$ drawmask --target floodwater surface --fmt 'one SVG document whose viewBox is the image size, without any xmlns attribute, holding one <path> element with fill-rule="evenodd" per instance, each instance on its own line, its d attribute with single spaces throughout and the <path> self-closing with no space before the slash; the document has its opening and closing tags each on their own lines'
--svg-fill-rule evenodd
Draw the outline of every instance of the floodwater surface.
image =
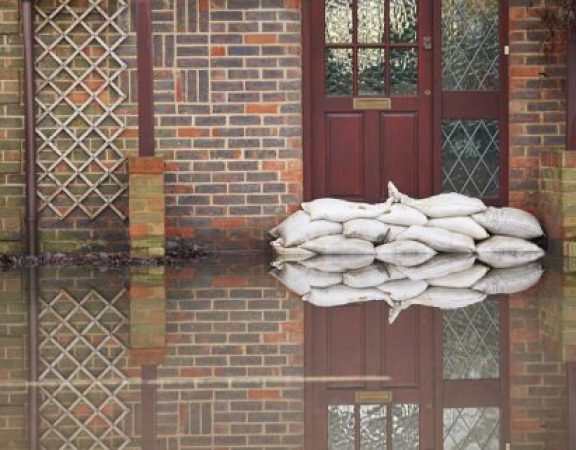
<svg viewBox="0 0 576 450">
<path fill-rule="evenodd" d="M 571 449 L 569 407 L 576 394 L 576 308 L 576 264 L 571 261 L 546 261 L 544 273 L 534 266 L 501 276 L 488 295 L 448 276 L 449 266 L 473 278 L 482 270 L 478 263 L 441 260 L 411 267 L 373 266 L 374 272 L 359 272 L 352 261 L 295 263 L 275 262 L 260 258 L 200 259 L 185 267 L 80 268 L 30 268 L 0 273 L 0 449 L 305 449 L 309 450 L 452 449 Z M 328 274 L 335 264 L 343 264 L 347 276 Z M 371 276 L 388 287 L 379 290 L 367 281 Z"/>
</svg>

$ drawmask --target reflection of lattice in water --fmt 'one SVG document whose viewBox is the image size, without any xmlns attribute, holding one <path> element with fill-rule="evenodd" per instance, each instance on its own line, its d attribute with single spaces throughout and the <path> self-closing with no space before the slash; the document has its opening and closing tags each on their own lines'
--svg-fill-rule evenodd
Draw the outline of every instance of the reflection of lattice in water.
<svg viewBox="0 0 576 450">
<path fill-rule="evenodd" d="M 98 449 L 121 449 L 126 447 L 130 440 L 122 428 L 123 421 L 128 413 L 128 406 L 118 397 L 126 384 L 126 377 L 118 368 L 120 360 L 126 356 L 126 346 L 118 336 L 127 319 L 117 306 L 118 301 L 125 296 L 126 290 L 122 288 L 110 301 L 93 289 L 79 300 L 63 290 L 49 300 L 41 299 L 41 310 L 39 318 L 40 336 L 39 356 L 40 360 L 40 419 L 41 433 L 40 440 L 42 448 L 75 449 L 81 448 Z"/>
<path fill-rule="evenodd" d="M 125 128 L 125 124 L 116 111 L 126 97 L 117 81 L 127 66 L 115 52 L 127 36 L 120 24 L 120 18 L 127 8 L 125 0 L 63 0 L 55 4 L 36 3 L 37 20 L 35 32 L 37 51 L 35 64 L 38 82 L 36 88 L 38 152 L 38 194 L 41 201 L 40 210 L 49 208 L 57 217 L 64 218 L 78 208 L 92 219 L 108 208 L 124 219 L 126 214 L 114 203 L 126 189 L 126 184 L 119 172 L 126 159 L 115 141 Z"/>
</svg>

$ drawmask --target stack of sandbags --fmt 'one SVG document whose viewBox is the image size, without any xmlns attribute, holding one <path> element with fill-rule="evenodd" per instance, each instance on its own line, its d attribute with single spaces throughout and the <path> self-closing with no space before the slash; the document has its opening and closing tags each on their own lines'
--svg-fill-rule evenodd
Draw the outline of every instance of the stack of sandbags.
<svg viewBox="0 0 576 450">
<path fill-rule="evenodd" d="M 390 182 L 388 202 L 376 204 L 360 203 L 328 198 L 320 199 L 302 204 L 302 209 L 293 214 L 272 230 L 270 234 L 276 238 L 271 244 L 276 253 L 283 257 L 300 259 L 320 255 L 370 255 L 381 261 L 405 266 L 422 264 L 438 253 L 476 253 L 479 259 L 492 267 L 505 268 L 537 260 L 543 255 L 543 251 L 529 240 L 542 236 L 543 232 L 538 220 L 530 214 L 519 209 L 487 207 L 481 200 L 454 193 L 442 194 L 423 199 L 414 199 L 400 192 Z"/>
<path fill-rule="evenodd" d="M 279 258 L 274 274 L 290 288 L 312 303 L 325 306 L 370 300 L 387 300 L 397 311 L 412 304 L 424 304 L 448 308 L 482 301 L 487 294 L 516 292 L 531 285 L 540 278 L 542 270 L 539 264 L 530 264 L 541 258 L 545 252 L 530 240 L 544 235 L 541 226 L 534 216 L 520 209 L 487 207 L 481 200 L 454 193 L 446 193 L 423 199 L 414 199 L 400 192 L 390 182 L 388 202 L 376 204 L 368 204 L 325 198 L 302 204 L 302 208 L 269 232 L 276 238 L 271 244 Z"/>
<path fill-rule="evenodd" d="M 400 312 L 412 305 L 424 305 L 447 309 L 455 309 L 485 300 L 488 295 L 497 294 L 512 294 L 528 289 L 538 283 L 543 273 L 541 263 L 537 261 L 512 267 L 500 268 L 491 268 L 481 263 L 473 254 L 443 254 L 435 256 L 422 264 L 405 266 L 381 262 L 375 259 L 373 255 L 326 255 L 303 259 L 299 261 L 290 261 L 280 258 L 271 264 L 275 267 L 270 273 L 291 290 L 301 296 L 305 300 L 318 306 L 327 307 L 367 301 L 380 300 L 386 301 L 390 306 L 390 322 L 394 321 Z"/>
</svg>

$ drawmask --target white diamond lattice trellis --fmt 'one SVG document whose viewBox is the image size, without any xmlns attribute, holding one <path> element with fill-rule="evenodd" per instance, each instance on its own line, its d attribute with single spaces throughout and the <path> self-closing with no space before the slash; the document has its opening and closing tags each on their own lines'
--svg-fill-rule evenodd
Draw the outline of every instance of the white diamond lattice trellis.
<svg viewBox="0 0 576 450">
<path fill-rule="evenodd" d="M 122 359 L 126 357 L 126 344 L 118 337 L 128 318 L 116 305 L 127 293 L 123 288 L 109 299 L 94 290 L 90 290 L 78 300 L 71 294 L 63 290 L 48 299 L 40 298 L 39 326 L 40 330 L 39 359 L 40 364 L 39 387 L 40 444 L 42 449 L 110 449 L 124 449 L 130 442 L 124 424 L 130 410 L 120 396 L 127 385 L 126 377 L 119 368 Z"/>
<path fill-rule="evenodd" d="M 57 2 L 37 3 L 35 35 L 36 51 L 35 64 L 37 80 L 36 93 L 37 116 L 36 121 L 38 144 L 37 154 L 39 210 L 49 209 L 61 220 L 79 208 L 92 220 L 109 208 L 124 220 L 125 215 L 115 202 L 127 188 L 122 171 L 125 157 L 115 141 L 127 126 L 116 111 L 126 97 L 119 85 L 119 77 L 127 66 L 115 52 L 127 36 L 121 25 L 121 19 L 128 6 L 124 0 L 61 0 Z"/>
</svg>

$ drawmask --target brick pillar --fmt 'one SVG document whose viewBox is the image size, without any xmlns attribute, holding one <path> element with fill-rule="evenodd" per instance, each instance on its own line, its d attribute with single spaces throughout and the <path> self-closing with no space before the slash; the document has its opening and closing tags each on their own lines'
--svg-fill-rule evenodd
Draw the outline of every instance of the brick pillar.
<svg viewBox="0 0 576 450">
<path fill-rule="evenodd" d="M 128 162 L 129 182 L 129 216 L 130 252 L 132 257 L 142 258 L 155 257 L 161 257 L 165 255 L 165 211 L 164 188 L 164 163 L 162 157 L 131 157 Z"/>
<path fill-rule="evenodd" d="M 149 267 L 135 270 L 130 274 L 130 287 L 129 291 L 130 305 L 130 346 L 132 360 L 136 363 L 142 365 L 160 364 L 164 359 L 166 340 L 166 299 L 165 276 L 164 267 Z"/>
</svg>

